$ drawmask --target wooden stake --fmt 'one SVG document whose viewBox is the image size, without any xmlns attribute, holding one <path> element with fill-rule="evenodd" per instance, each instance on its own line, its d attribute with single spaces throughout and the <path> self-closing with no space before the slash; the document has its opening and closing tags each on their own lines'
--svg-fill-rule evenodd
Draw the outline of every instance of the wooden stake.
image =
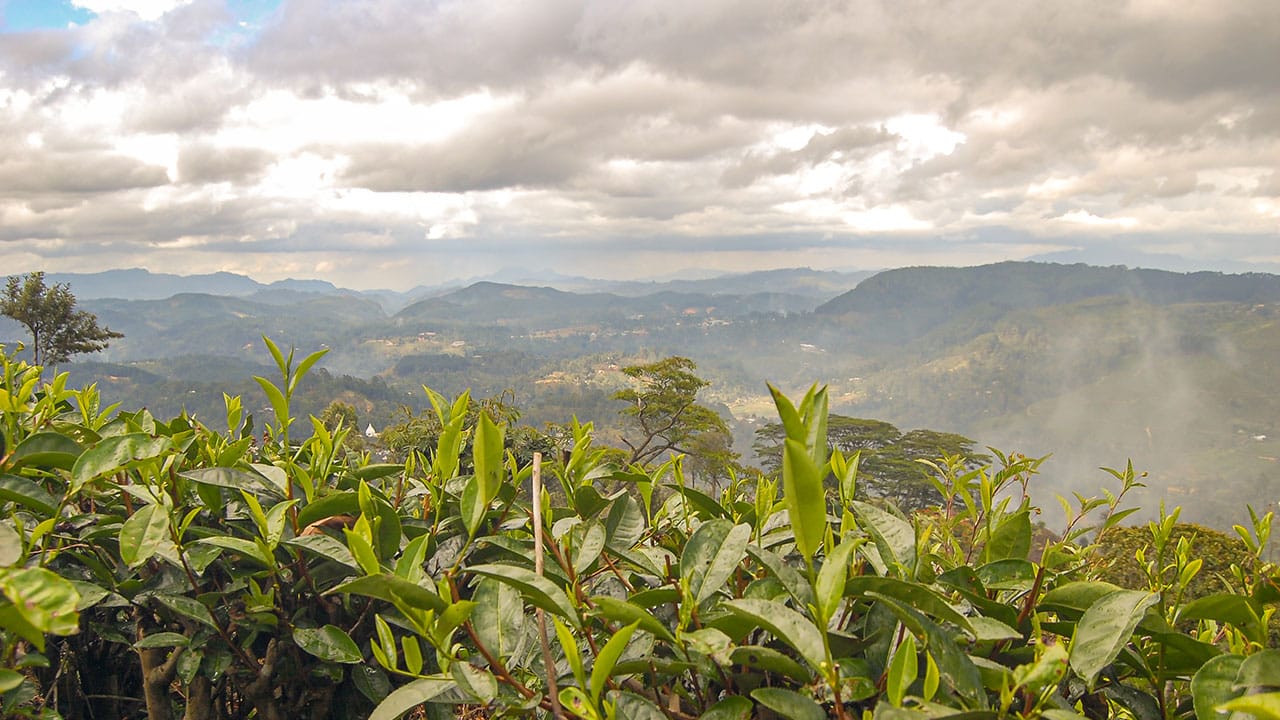
<svg viewBox="0 0 1280 720">
<path fill-rule="evenodd" d="M 543 528 L 541 502 L 542 488 L 541 465 L 542 455 L 539 451 L 533 454 L 532 481 L 532 518 L 535 547 L 535 571 L 540 576 L 544 575 Z M 552 707 L 553 717 L 559 720 L 564 717 L 558 696 L 555 665 L 551 653 L 544 612 L 541 608 L 536 608 L 535 612 L 539 629 L 542 655 L 546 674 L 548 691 Z"/>
</svg>

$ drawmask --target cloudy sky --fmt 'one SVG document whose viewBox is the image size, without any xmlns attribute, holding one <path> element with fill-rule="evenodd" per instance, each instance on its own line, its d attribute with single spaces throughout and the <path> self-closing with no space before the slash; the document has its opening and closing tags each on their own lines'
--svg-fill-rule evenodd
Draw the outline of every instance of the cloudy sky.
<svg viewBox="0 0 1280 720">
<path fill-rule="evenodd" d="M 655 276 L 690 269 L 737 271 L 775 267 L 874 268 L 914 264 L 971 264 L 1069 251 L 1069 258 L 1177 255 L 1203 267 L 1275 269 L 1280 261 L 1280 2 L 1270 0 L 1109 0 L 1041 3 L 969 0 L 746 1 L 511 0 L 0 0 L 0 271 L 90 271 L 120 266 L 184 273 L 230 270 L 265 280 L 317 276 L 350 287 L 403 287 L 517 267 L 605 277 Z"/>
</svg>

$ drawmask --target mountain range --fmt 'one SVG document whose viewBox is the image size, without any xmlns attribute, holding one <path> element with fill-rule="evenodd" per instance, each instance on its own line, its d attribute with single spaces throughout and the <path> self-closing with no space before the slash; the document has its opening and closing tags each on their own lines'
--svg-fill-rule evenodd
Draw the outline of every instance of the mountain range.
<svg viewBox="0 0 1280 720">
<path fill-rule="evenodd" d="M 684 278 L 644 281 L 613 281 L 514 268 L 500 270 L 490 276 L 416 287 L 406 291 L 380 289 L 360 290 L 339 287 L 327 281 L 287 279 L 264 284 L 246 276 L 228 272 L 188 275 L 157 273 L 135 268 L 88 273 L 47 273 L 46 283 L 66 283 L 78 299 L 162 300 L 178 294 L 200 294 L 231 297 L 251 297 L 259 301 L 278 304 L 292 293 L 358 296 L 374 299 L 391 314 L 416 302 L 484 282 L 499 284 L 554 288 L 575 293 L 605 293 L 633 297 L 669 292 L 713 295 L 767 293 L 826 299 L 839 293 L 875 273 L 871 271 L 841 272 L 797 268 L 719 275 L 698 279 Z"/>
</svg>

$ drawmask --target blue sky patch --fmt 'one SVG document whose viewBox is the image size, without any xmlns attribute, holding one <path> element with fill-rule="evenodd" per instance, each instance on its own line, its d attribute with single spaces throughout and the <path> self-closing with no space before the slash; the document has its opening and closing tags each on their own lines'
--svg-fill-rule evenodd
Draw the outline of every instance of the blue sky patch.
<svg viewBox="0 0 1280 720">
<path fill-rule="evenodd" d="M 38 29 L 64 29 L 72 25 L 83 25 L 97 16 L 94 12 L 77 6 L 70 0 L 0 0 L 0 32 L 20 32 Z M 227 7 L 243 31 L 254 32 L 267 23 L 280 6 L 282 0 L 225 0 Z"/>
<path fill-rule="evenodd" d="M 36 29 L 63 29 L 73 24 L 78 25 L 83 24 L 95 17 L 94 13 L 72 5 L 68 0 L 0 0 L 0 32 L 18 32 Z"/>
</svg>

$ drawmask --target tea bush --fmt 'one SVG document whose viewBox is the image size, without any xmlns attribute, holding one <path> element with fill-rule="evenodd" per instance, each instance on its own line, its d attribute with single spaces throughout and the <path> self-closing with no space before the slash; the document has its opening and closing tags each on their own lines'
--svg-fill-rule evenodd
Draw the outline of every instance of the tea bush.
<svg viewBox="0 0 1280 720">
<path fill-rule="evenodd" d="M 345 428 L 291 416 L 291 396 L 320 353 L 297 360 L 267 341 L 280 376 L 258 379 L 275 417 L 256 439 L 239 398 L 226 397 L 225 430 L 184 415 L 167 421 L 101 404 L 94 387 L 75 390 L 2 352 L 0 459 L 0 567 L 3 713 L 18 717 L 277 718 L 367 717 L 388 720 L 425 706 L 428 718 L 451 717 L 458 706 L 481 707 L 489 717 L 576 717 L 588 720 L 887 718 L 1211 718 L 1220 710 L 1280 718 L 1280 650 L 1267 647 L 1267 625 L 1280 598 L 1277 569 L 1261 559 L 1272 525 L 1269 513 L 1237 529 L 1246 550 L 1220 589 L 1189 594 L 1204 565 L 1185 538 L 1175 538 L 1176 512 L 1149 525 L 1152 551 L 1135 555 L 1146 581 L 1125 588 L 1100 579 L 1096 552 L 1128 514 L 1124 496 L 1141 483 L 1131 467 L 1111 471 L 1119 490 L 1064 503 L 1069 521 L 1061 538 L 1035 531 L 1028 489 L 1043 459 L 1001 454 L 978 468 L 955 456 L 930 464 L 941 507 L 912 515 L 857 500 L 858 462 L 826 444 L 826 391 L 814 387 L 797 403 L 773 391 L 785 436 L 780 477 L 738 477 L 719 493 L 688 484 L 679 456 L 652 466 L 618 466 L 585 424 L 573 423 L 563 456 L 522 463 L 509 451 L 505 428 L 462 396 L 450 400 L 430 391 L 437 445 L 395 464 L 376 464 L 341 449 Z"/>
</svg>

